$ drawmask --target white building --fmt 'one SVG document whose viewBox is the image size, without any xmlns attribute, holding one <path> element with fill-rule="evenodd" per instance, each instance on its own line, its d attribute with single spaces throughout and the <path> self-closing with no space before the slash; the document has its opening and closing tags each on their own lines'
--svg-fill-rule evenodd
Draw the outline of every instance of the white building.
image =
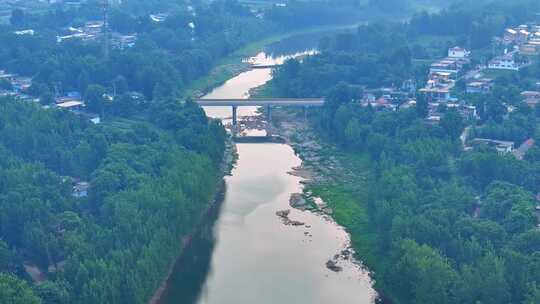
<svg viewBox="0 0 540 304">
<path fill-rule="evenodd" d="M 521 67 L 522 66 L 517 63 L 516 63 L 513 57 L 513 53 L 508 53 L 508 54 L 498 57 L 495 58 L 489 62 L 488 67 L 490 69 L 506 70 L 519 71 Z"/>
<path fill-rule="evenodd" d="M 28 29 L 26 30 L 22 30 L 13 32 L 17 35 L 29 35 L 31 36 L 35 34 L 35 31 L 32 29 Z"/>
<path fill-rule="evenodd" d="M 58 103 L 55 105 L 59 108 L 73 111 L 76 110 L 82 110 L 83 106 L 84 108 L 84 103 L 79 101 L 65 101 L 67 102 Z"/>
<path fill-rule="evenodd" d="M 160 13 L 156 14 L 150 14 L 149 16 L 152 21 L 158 23 L 164 22 L 167 19 L 168 15 L 169 14 L 163 13 Z"/>
<path fill-rule="evenodd" d="M 453 58 L 465 58 L 469 56 L 471 52 L 463 48 L 457 47 L 450 48 L 448 51 L 448 57 Z"/>
<path fill-rule="evenodd" d="M 496 151 L 501 155 L 509 153 L 512 153 L 514 150 L 514 142 L 489 139 L 481 138 L 476 138 L 472 140 L 472 142 L 478 144 L 484 144 L 491 147 L 495 148 Z"/>
</svg>

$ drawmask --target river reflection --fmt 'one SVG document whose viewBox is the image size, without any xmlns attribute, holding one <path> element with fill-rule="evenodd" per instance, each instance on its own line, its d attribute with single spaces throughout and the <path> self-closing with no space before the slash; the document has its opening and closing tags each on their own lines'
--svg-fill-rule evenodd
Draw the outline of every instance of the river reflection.
<svg viewBox="0 0 540 304">
<path fill-rule="evenodd" d="M 290 146 L 282 144 L 263 143 L 259 144 L 237 144 L 239 159 L 231 175 L 225 178 L 227 191 L 220 207 L 214 216 L 194 239 L 192 243 L 179 260 L 161 302 L 165 304 L 273 304 L 278 302 L 300 304 L 322 304 L 331 303 L 350 304 L 373 303 L 375 295 L 370 278 L 367 272 L 350 260 L 339 261 L 342 272 L 334 272 L 326 268 L 325 263 L 349 244 L 349 235 L 332 221 L 315 214 L 292 209 L 289 204 L 290 194 L 302 192 L 301 178 L 288 174 L 294 167 L 301 165 L 301 161 Z M 209 94 L 207 98 L 247 98 L 249 89 L 262 85 L 271 78 L 270 69 L 248 71 L 230 80 Z M 305 226 L 286 226 L 275 212 L 290 209 L 289 219 L 304 222 Z M 221 118 L 230 116 L 230 109 L 206 109 L 208 116 Z M 254 115 L 255 109 L 239 109 L 243 115 Z"/>
<path fill-rule="evenodd" d="M 320 41 L 326 37 L 331 37 L 337 33 L 342 32 L 351 32 L 351 29 L 336 29 L 334 30 L 330 30 L 304 34 L 291 36 L 280 41 L 273 43 L 269 45 L 265 48 L 265 53 L 275 58 L 278 58 L 282 56 L 286 56 L 290 54 L 295 53 L 300 49 L 319 49 L 320 45 Z"/>
<path fill-rule="evenodd" d="M 240 99 L 246 99 L 250 97 L 249 90 L 263 85 L 272 79 L 272 69 L 268 68 L 264 69 L 254 69 L 244 72 L 233 78 L 227 81 L 222 85 L 216 88 L 202 98 L 213 99 L 229 98 Z M 262 52 L 247 60 L 254 65 L 279 65 L 284 63 L 288 59 L 313 54 L 316 52 L 313 48 L 308 50 L 291 53 L 284 55 L 273 57 L 264 52 Z M 232 115 L 232 111 L 231 107 L 205 107 L 205 111 L 209 117 L 225 119 L 225 123 L 230 121 Z M 257 107 L 245 106 L 247 107 L 239 107 L 237 114 L 239 118 L 250 116 L 258 115 L 257 111 Z"/>
<path fill-rule="evenodd" d="M 168 282 L 168 287 L 162 296 L 160 303 L 197 303 L 210 269 L 210 263 L 216 243 L 215 235 L 213 229 L 222 205 L 221 202 L 209 213 L 205 222 L 196 233 L 190 243 L 177 261 L 173 273 Z"/>
</svg>

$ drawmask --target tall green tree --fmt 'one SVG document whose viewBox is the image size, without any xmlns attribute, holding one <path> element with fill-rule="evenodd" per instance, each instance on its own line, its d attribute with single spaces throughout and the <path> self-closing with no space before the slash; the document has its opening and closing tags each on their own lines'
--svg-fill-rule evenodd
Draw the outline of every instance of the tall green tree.
<svg viewBox="0 0 540 304">
<path fill-rule="evenodd" d="M 21 27 L 24 26 L 25 22 L 25 14 L 23 10 L 19 8 L 12 10 L 10 18 L 10 22 L 13 26 L 17 27 Z"/>
<path fill-rule="evenodd" d="M 440 126 L 444 129 L 445 133 L 452 139 L 454 140 L 458 139 L 463 131 L 465 125 L 462 117 L 458 112 L 458 111 L 454 109 L 450 109 L 445 113 L 440 122 Z"/>
<path fill-rule="evenodd" d="M 41 300 L 36 296 L 26 282 L 20 280 L 13 275 L 4 273 L 0 273 L 0 303 L 19 304 L 42 304 Z"/>
<path fill-rule="evenodd" d="M 85 98 L 86 105 L 89 110 L 95 113 L 102 114 L 104 110 L 105 104 L 104 94 L 106 93 L 105 88 L 99 85 L 89 85 L 86 91 Z"/>
</svg>

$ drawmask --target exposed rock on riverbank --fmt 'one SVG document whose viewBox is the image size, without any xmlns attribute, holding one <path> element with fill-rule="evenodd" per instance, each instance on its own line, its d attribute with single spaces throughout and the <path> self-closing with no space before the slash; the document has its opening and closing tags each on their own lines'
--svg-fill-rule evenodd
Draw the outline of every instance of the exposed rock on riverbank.
<svg viewBox="0 0 540 304">
<path fill-rule="evenodd" d="M 300 166 L 294 167 L 291 169 L 293 170 L 287 173 L 290 174 L 290 175 L 300 177 L 304 179 L 309 180 L 313 179 L 313 174 L 312 170 L 305 168 L 301 165 Z"/>
<path fill-rule="evenodd" d="M 289 214 L 290 214 L 290 210 L 288 209 L 286 210 L 281 210 L 276 212 L 276 215 L 281 218 L 288 218 Z"/>
<path fill-rule="evenodd" d="M 356 179 L 359 177 L 349 168 L 343 166 L 336 156 L 341 153 L 332 145 L 325 143 L 319 137 L 300 113 L 286 108 L 282 109 L 276 108 L 272 113 L 273 120 L 275 123 L 275 132 L 285 138 L 287 143 L 294 149 L 296 154 L 303 160 L 302 165 L 294 168 L 289 174 L 301 177 L 305 179 L 304 184 L 324 184 L 337 182 L 341 183 Z"/>
<path fill-rule="evenodd" d="M 350 260 L 354 253 L 354 250 L 350 247 L 348 247 L 344 249 L 339 253 L 333 256 L 333 258 L 327 261 L 326 266 L 329 270 L 336 272 L 339 272 L 343 270 L 341 266 L 338 265 L 339 261 L 346 261 Z"/>
<path fill-rule="evenodd" d="M 276 212 L 276 214 L 282 221 L 285 225 L 289 226 L 303 226 L 306 224 L 303 222 L 292 220 L 289 217 L 291 210 L 289 209 L 286 210 L 281 210 Z"/>
<path fill-rule="evenodd" d="M 289 202 L 290 206 L 297 209 L 302 210 L 304 210 L 309 209 L 309 205 L 305 198 L 304 198 L 302 194 L 298 193 L 295 193 L 291 195 Z"/>
<path fill-rule="evenodd" d="M 337 272 L 339 272 L 343 270 L 342 267 L 338 266 L 336 261 L 332 260 L 328 260 L 326 264 L 326 267 L 332 271 Z"/>
<path fill-rule="evenodd" d="M 319 215 L 324 219 L 333 222 L 334 210 L 330 207 L 321 198 L 314 196 L 310 189 L 309 185 L 341 184 L 346 183 L 366 177 L 354 171 L 354 166 L 345 167 L 339 158 L 340 152 L 333 146 L 324 142 L 315 132 L 304 118 L 299 116 L 297 111 L 285 109 L 277 109 L 272 112 L 273 118 L 276 123 L 277 134 L 285 138 L 287 144 L 291 146 L 302 160 L 302 164 L 288 174 L 304 178 L 302 183 L 308 185 L 304 193 L 291 196 L 290 201 L 291 207 L 304 210 L 304 202 L 311 207 L 310 211 Z M 341 272 L 348 263 L 356 264 L 360 268 L 364 268 L 363 264 L 355 258 L 355 251 L 352 247 L 349 240 L 344 248 L 332 257 L 325 263 L 325 267 L 333 272 Z M 312 236 L 307 230 L 303 235 Z"/>
</svg>

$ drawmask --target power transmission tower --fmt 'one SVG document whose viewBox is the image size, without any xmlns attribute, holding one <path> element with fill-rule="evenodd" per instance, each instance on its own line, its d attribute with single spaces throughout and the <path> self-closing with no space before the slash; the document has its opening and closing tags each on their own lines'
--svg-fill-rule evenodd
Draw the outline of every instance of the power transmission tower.
<svg viewBox="0 0 540 304">
<path fill-rule="evenodd" d="M 103 44 L 105 58 L 108 59 L 109 55 L 110 46 L 110 42 L 109 21 L 109 1 L 107 0 L 102 0 L 101 5 L 102 3 L 103 17 L 103 31 L 104 37 L 103 41 L 104 45 Z"/>
</svg>

